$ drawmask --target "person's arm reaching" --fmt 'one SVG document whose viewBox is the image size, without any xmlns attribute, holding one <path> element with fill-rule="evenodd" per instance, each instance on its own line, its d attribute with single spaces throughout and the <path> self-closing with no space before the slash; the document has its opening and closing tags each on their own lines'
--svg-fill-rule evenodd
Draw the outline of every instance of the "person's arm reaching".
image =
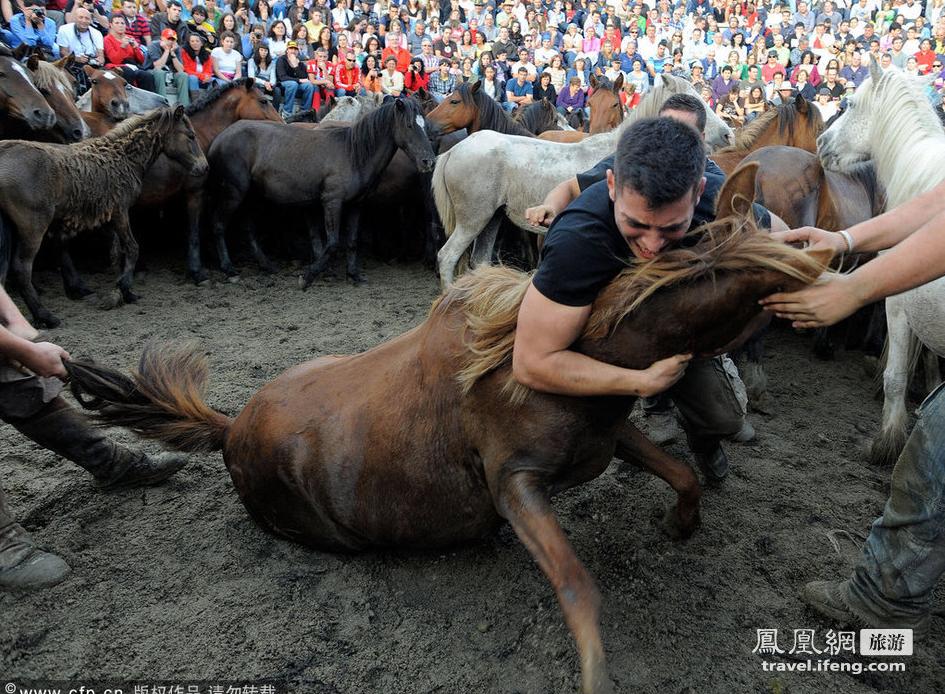
<svg viewBox="0 0 945 694">
<path fill-rule="evenodd" d="M 535 390 L 562 395 L 581 396 L 620 395 L 651 396 L 667 389 L 683 375 L 691 355 L 679 355 L 657 362 L 645 370 L 630 370 L 602 362 L 570 349 L 581 333 L 591 312 L 591 306 L 573 307 L 559 304 L 545 297 L 534 285 L 530 285 L 520 306 L 513 356 L 513 376 L 519 383 Z"/>
<path fill-rule="evenodd" d="M 558 214 L 562 211 L 575 199 L 580 195 L 580 188 L 576 177 L 573 177 L 559 184 L 548 193 L 541 204 L 527 209 L 525 215 L 528 222 L 537 226 L 549 226 Z"/>
<path fill-rule="evenodd" d="M 945 211 L 939 203 L 937 213 L 930 218 L 915 206 L 918 198 L 877 218 L 851 228 L 851 235 L 855 240 L 855 249 L 860 250 L 860 228 L 869 225 L 866 236 L 869 247 L 884 249 L 891 240 L 906 237 L 893 248 L 865 264 L 849 275 L 827 275 L 818 284 L 798 292 L 774 294 L 760 301 L 765 309 L 792 321 L 796 328 L 810 328 L 831 325 L 850 315 L 859 308 L 879 299 L 906 291 L 945 275 L 945 244 L 941 242 L 945 221 Z M 795 230 L 778 235 L 784 240 L 816 239 L 818 244 L 836 244 L 837 240 L 846 248 L 846 242 L 841 235 L 814 229 L 803 239 L 805 230 Z M 926 218 L 916 231 L 904 233 L 900 224 L 907 228 L 922 216 Z M 886 226 L 871 223 L 883 218 L 887 219 Z"/>
</svg>

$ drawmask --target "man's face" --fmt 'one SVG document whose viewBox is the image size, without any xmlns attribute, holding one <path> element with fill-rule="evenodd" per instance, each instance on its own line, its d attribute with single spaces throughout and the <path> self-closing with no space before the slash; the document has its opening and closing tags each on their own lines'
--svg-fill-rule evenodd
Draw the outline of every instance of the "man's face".
<svg viewBox="0 0 945 694">
<path fill-rule="evenodd" d="M 640 259 L 647 260 L 654 258 L 662 251 L 672 244 L 680 240 L 687 232 L 691 224 L 696 205 L 705 187 L 705 178 L 689 193 L 684 194 L 680 199 L 658 208 L 650 208 L 645 198 L 629 186 L 617 187 L 613 172 L 608 169 L 607 178 L 609 194 L 614 204 L 614 217 L 617 227 L 635 256 Z"/>
<path fill-rule="evenodd" d="M 181 13 L 181 8 L 176 5 L 169 5 L 167 8 L 167 16 L 170 21 L 175 22 L 179 20 Z M 207 1 L 207 6 L 210 7 L 211 3 Z"/>
<path fill-rule="evenodd" d="M 84 31 L 88 29 L 91 23 L 92 19 L 90 12 L 85 9 L 80 7 L 74 12 L 75 23 L 80 30 Z"/>
<path fill-rule="evenodd" d="M 122 11 L 125 16 L 130 17 L 134 17 L 136 14 L 136 6 L 134 2 L 122 2 Z"/>
</svg>

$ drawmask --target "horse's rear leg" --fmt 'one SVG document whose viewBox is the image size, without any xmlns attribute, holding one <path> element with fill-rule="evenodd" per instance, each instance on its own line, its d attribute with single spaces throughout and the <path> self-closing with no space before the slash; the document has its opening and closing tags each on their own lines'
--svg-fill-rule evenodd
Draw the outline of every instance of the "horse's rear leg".
<svg viewBox="0 0 945 694">
<path fill-rule="evenodd" d="M 763 366 L 764 350 L 764 342 L 767 326 L 749 339 L 744 345 L 745 362 L 741 370 L 741 375 L 748 395 L 749 403 L 754 410 L 768 414 L 771 410 L 767 388 L 767 377 Z"/>
<path fill-rule="evenodd" d="M 257 236 L 256 229 L 255 219 L 251 211 L 247 210 L 246 216 L 244 220 L 244 224 L 251 251 L 259 267 L 265 272 L 270 274 L 274 274 L 278 273 L 280 269 L 278 265 L 270 259 L 262 249 Z"/>
<path fill-rule="evenodd" d="M 60 269 L 63 281 L 64 290 L 67 297 L 73 300 L 81 299 L 94 293 L 84 283 L 73 262 L 68 246 L 68 242 L 64 239 L 59 239 L 60 265 Z"/>
<path fill-rule="evenodd" d="M 453 283 L 456 266 L 459 260 L 477 235 L 474 227 L 464 222 L 459 222 L 453 232 L 437 254 L 441 287 L 444 291 Z"/>
<path fill-rule="evenodd" d="M 607 672 L 599 625 L 599 612 L 600 596 L 591 576 L 578 559 L 556 519 L 540 480 L 529 472 L 515 472 L 502 479 L 495 504 L 501 515 L 509 521 L 516 533 L 552 584 L 567 624 L 575 640 L 580 657 L 582 674 L 582 691 L 586 694 L 614 691 Z"/>
<path fill-rule="evenodd" d="M 691 467 L 674 458 L 653 443 L 627 420 L 618 435 L 616 456 L 625 461 L 632 461 L 668 483 L 678 494 L 678 504 L 665 515 L 666 529 L 671 536 L 679 538 L 689 537 L 695 531 L 700 519 L 699 506 L 702 490 L 698 480 Z"/>
<path fill-rule="evenodd" d="M 215 202 L 213 229 L 214 239 L 216 244 L 221 271 L 230 278 L 236 277 L 239 273 L 233 264 L 228 252 L 228 248 L 226 240 L 226 232 L 232 217 L 238 210 L 243 200 L 243 195 L 236 191 L 228 191 L 222 193 Z"/>
<path fill-rule="evenodd" d="M 126 214 L 120 214 L 113 219 L 113 226 L 121 248 L 122 258 L 117 286 L 125 303 L 136 303 L 139 297 L 131 291 L 133 280 L 134 271 L 138 260 L 139 246 L 130 228 L 130 222 Z"/>
<path fill-rule="evenodd" d="M 881 465 L 893 465 L 905 444 L 907 433 L 906 393 L 910 378 L 910 345 L 912 334 L 900 302 L 894 297 L 887 299 L 886 311 L 888 331 L 888 343 L 887 362 L 883 376 L 884 390 L 884 400 L 881 430 L 873 442 L 870 455 L 872 462 Z"/>
<path fill-rule="evenodd" d="M 39 249 L 45 229 L 34 229 L 22 224 L 16 224 L 19 234 L 19 242 L 12 260 L 12 271 L 22 296 L 33 317 L 33 322 L 36 327 L 55 328 L 60 324 L 60 320 L 42 305 L 32 281 L 32 268 L 35 257 Z"/>
<path fill-rule="evenodd" d="M 483 264 L 489 264 L 492 262 L 494 250 L 502 219 L 502 215 L 496 213 L 489 221 L 473 242 L 473 249 L 471 255 L 470 264 L 473 269 Z"/>
</svg>

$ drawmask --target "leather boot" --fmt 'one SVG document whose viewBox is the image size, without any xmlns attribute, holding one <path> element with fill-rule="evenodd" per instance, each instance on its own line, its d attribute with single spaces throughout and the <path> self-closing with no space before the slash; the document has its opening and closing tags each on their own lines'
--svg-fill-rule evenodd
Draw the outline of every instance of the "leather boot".
<svg viewBox="0 0 945 694">
<path fill-rule="evenodd" d="M 43 551 L 37 548 L 29 534 L 12 517 L 6 505 L 6 498 L 0 488 L 0 590 L 29 590 L 52 586 L 62 581 L 70 573 L 70 568 L 63 559 L 54 554 Z"/>
<path fill-rule="evenodd" d="M 119 488 L 157 484 L 171 476 L 186 465 L 187 457 L 178 454 L 166 453 L 151 457 L 141 452 L 134 452 L 108 438 L 81 413 L 58 396 L 30 418 L 8 421 L 18 430 L 36 443 L 74 462 L 91 473 L 101 488 Z"/>
<path fill-rule="evenodd" d="M 697 436 L 687 432 L 687 441 L 696 461 L 699 465 L 706 477 L 706 481 L 711 484 L 719 484 L 727 476 L 729 469 L 729 461 L 720 441 L 720 437 L 708 436 Z"/>
</svg>

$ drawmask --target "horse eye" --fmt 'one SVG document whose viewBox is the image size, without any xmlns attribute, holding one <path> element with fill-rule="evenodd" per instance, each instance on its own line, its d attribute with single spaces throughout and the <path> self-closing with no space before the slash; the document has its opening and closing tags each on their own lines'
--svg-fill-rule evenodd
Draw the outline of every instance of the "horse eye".
<svg viewBox="0 0 945 694">
<path fill-rule="evenodd" d="M 0 71 L 0 78 L 4 78 L 7 77 L 7 73 Z"/>
<path fill-rule="evenodd" d="M 459 104 L 460 102 L 460 100 L 451 100 L 450 103 L 454 105 Z"/>
</svg>

